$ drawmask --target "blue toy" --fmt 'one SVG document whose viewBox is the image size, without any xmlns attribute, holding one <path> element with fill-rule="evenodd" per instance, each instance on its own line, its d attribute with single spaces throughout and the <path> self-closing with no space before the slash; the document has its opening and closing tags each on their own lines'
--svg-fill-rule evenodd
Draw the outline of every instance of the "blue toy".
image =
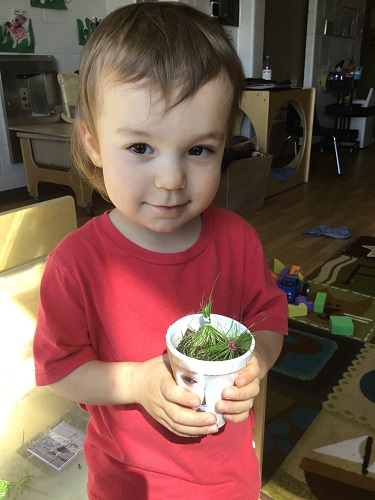
<svg viewBox="0 0 375 500">
<path fill-rule="evenodd" d="M 296 274 L 287 274 L 278 279 L 277 282 L 278 287 L 286 293 L 288 303 L 295 303 L 296 296 L 306 296 L 310 293 L 310 288 L 308 284 L 300 279 Z"/>
</svg>

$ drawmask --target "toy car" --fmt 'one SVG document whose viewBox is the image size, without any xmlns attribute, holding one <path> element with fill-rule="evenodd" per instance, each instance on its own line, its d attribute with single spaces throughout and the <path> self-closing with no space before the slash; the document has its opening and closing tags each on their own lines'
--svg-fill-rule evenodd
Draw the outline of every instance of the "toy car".
<svg viewBox="0 0 375 500">
<path fill-rule="evenodd" d="M 281 279 L 277 281 L 278 287 L 286 293 L 288 303 L 294 303 L 297 296 L 307 296 L 311 290 L 307 282 L 301 281 L 297 275 L 292 274 L 288 274 Z"/>
</svg>

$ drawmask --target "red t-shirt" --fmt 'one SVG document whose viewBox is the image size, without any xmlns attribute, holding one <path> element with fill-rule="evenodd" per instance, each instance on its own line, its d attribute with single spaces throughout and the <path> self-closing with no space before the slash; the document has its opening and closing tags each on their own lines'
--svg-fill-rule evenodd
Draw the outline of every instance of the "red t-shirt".
<svg viewBox="0 0 375 500">
<path fill-rule="evenodd" d="M 285 294 L 278 289 L 265 263 L 262 248 L 254 229 L 239 216 L 226 210 L 210 207 L 202 215 L 202 230 L 198 241 L 186 251 L 175 253 L 155 253 L 139 247 L 125 238 L 112 224 L 107 213 L 92 220 L 66 238 L 50 255 L 42 281 L 37 326 L 34 343 L 34 354 L 37 385 L 53 384 L 89 360 L 141 362 L 159 356 L 166 351 L 165 336 L 168 326 L 182 316 L 198 311 L 203 294 L 207 298 L 218 276 L 213 292 L 213 312 L 235 318 L 247 326 L 254 324 L 253 330 L 270 330 L 287 334 L 287 310 Z M 153 419 L 139 404 L 108 406 L 83 406 L 90 414 L 85 445 L 85 453 L 89 469 L 88 489 L 90 497 L 104 500 L 183 499 L 257 499 L 260 489 L 258 464 L 253 446 L 253 418 L 238 424 L 228 423 L 216 434 L 198 438 L 184 438 L 173 434 Z"/>
</svg>

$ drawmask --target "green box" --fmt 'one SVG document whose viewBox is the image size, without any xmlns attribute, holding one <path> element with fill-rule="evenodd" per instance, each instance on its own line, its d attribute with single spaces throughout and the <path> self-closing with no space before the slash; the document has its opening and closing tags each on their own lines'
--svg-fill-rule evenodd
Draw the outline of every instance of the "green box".
<svg viewBox="0 0 375 500">
<path fill-rule="evenodd" d="M 314 312 L 322 313 L 324 310 L 325 302 L 327 297 L 327 293 L 323 292 L 317 292 L 314 302 Z"/>
<path fill-rule="evenodd" d="M 330 327 L 331 333 L 337 335 L 352 336 L 354 331 L 354 325 L 352 319 L 346 316 L 330 316 Z"/>
</svg>

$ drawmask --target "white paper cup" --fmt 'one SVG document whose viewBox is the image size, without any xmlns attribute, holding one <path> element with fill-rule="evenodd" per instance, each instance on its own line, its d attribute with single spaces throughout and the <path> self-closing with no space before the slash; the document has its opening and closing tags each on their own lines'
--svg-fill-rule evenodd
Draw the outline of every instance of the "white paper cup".
<svg viewBox="0 0 375 500">
<path fill-rule="evenodd" d="M 225 387 L 232 386 L 237 375 L 250 362 L 255 345 L 254 336 L 249 351 L 237 358 L 223 361 L 207 361 L 194 359 L 183 354 L 177 350 L 182 337 L 188 328 L 197 329 L 205 324 L 202 314 L 194 314 L 179 319 L 168 328 L 166 336 L 166 341 L 169 358 L 175 379 L 178 385 L 194 393 L 200 397 L 202 404 L 198 410 L 214 413 L 217 417 L 217 423 L 220 428 L 225 424 L 222 414 L 215 412 L 215 405 L 221 398 L 222 392 Z M 215 314 L 211 314 L 211 324 L 220 331 L 227 332 L 231 327 L 239 335 L 248 329 L 244 325 L 230 318 Z"/>
</svg>

